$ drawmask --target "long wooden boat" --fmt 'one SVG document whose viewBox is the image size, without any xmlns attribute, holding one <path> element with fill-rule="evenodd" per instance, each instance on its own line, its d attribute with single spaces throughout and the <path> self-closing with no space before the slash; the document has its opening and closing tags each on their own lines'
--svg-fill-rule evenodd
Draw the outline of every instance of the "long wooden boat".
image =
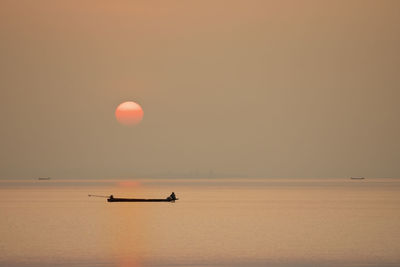
<svg viewBox="0 0 400 267">
<path fill-rule="evenodd" d="M 174 192 L 172 192 L 171 195 L 166 198 L 162 199 L 148 199 L 130 198 L 116 198 L 112 195 L 108 196 L 94 195 L 87 195 L 90 197 L 98 197 L 107 198 L 107 201 L 110 202 L 174 202 L 179 199 L 177 198 L 176 197 Z"/>
<path fill-rule="evenodd" d="M 163 199 L 146 199 L 128 198 L 120 198 L 110 197 L 106 200 L 109 202 L 174 202 L 179 199 L 176 198 L 176 199 L 167 198 Z"/>
</svg>

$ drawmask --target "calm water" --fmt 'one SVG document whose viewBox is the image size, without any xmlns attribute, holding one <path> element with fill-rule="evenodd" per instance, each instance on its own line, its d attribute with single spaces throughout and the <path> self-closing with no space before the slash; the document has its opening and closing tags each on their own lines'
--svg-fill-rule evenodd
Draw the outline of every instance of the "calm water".
<svg viewBox="0 0 400 267">
<path fill-rule="evenodd" d="M 400 266 L 400 179 L 369 179 L 358 181 L 347 179 L 276 179 L 258 180 L 254 179 L 216 180 L 151 180 L 128 181 L 90 181 L 86 180 L 64 181 L 57 180 L 43 181 L 0 181 L 0 191 L 2 199 L 0 203 L 0 266 L 234 266 Z M 175 203 L 108 203 L 102 198 L 88 198 L 88 194 L 109 195 L 131 197 L 167 197 L 174 190 L 180 200 Z"/>
</svg>

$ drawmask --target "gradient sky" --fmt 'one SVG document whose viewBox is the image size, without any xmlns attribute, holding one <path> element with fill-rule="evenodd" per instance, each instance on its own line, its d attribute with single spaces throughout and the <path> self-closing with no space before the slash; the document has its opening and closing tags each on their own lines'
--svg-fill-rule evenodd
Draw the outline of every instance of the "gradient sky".
<svg viewBox="0 0 400 267">
<path fill-rule="evenodd" d="M 240 176 L 245 177 L 400 177 L 400 14 L 400 1 L 203 1 L 2 1 L 0 7 L 0 178 L 35 178 L 41 176 L 61 178 L 196 177 Z M 117 123 L 113 112 L 120 102 L 129 100 L 139 102 L 144 110 L 144 119 L 138 127 L 125 127 Z"/>
</svg>

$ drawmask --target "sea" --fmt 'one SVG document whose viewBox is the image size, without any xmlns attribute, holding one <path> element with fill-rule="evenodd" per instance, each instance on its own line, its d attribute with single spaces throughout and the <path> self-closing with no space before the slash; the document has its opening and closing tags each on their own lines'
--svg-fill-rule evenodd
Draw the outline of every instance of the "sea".
<svg viewBox="0 0 400 267">
<path fill-rule="evenodd" d="M 363 180 L 341 179 L 296 179 L 292 178 L 270 179 L 129 179 L 89 180 L 81 179 L 61 180 L 57 179 L 45 180 L 0 180 L 0 266 L 15 267 L 82 266 L 115 267 L 166 266 L 259 266 L 282 267 L 328 266 L 371 267 L 400 266 L 400 179 L 376 178 L 367 178 Z M 145 198 L 163 198 L 168 196 L 174 191 L 179 200 L 174 203 L 108 203 L 104 197 L 88 197 L 89 194 L 104 196 Z"/>
</svg>

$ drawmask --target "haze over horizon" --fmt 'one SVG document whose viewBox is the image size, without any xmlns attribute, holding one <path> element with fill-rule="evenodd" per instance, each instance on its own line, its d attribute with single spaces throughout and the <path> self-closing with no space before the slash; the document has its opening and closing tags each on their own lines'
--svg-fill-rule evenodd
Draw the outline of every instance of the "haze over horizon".
<svg viewBox="0 0 400 267">
<path fill-rule="evenodd" d="M 0 179 L 48 176 L 58 178 L 165 177 L 192 174 L 209 176 L 282 177 L 400 177 L 400 104 L 400 30 L 400 1 L 106 1 L 0 1 L 0 159 Z M 138 126 L 126 127 L 118 124 L 114 116 L 115 108 L 124 101 L 135 101 L 144 108 L 143 120 Z"/>
</svg>

